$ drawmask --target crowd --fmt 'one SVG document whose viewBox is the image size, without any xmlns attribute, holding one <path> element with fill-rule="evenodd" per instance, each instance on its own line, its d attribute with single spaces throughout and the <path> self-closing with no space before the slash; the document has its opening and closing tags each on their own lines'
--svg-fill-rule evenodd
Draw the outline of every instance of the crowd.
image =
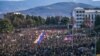
<svg viewBox="0 0 100 56">
<path fill-rule="evenodd" d="M 72 35 L 69 33 L 70 31 L 66 29 L 58 29 L 60 30 L 55 29 L 47 30 L 49 29 L 44 30 L 30 29 L 25 29 L 23 30 L 22 30 L 19 32 L 8 33 L 4 34 L 0 34 L 0 56 L 94 56 L 95 54 L 95 38 L 93 37 L 89 37 L 86 35 L 83 36 L 79 35 L 74 35 L 73 33 L 73 35 L 69 37 L 66 35 Z M 43 30 L 46 34 L 45 33 L 44 38 L 40 44 L 38 44 L 34 43 L 34 42 L 38 36 L 39 36 L 42 31 L 43 33 Z"/>
</svg>

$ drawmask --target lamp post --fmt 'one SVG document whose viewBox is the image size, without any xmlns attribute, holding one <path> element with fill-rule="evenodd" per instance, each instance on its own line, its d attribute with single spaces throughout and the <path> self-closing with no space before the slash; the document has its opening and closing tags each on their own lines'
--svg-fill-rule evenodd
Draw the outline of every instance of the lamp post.
<svg viewBox="0 0 100 56">
<path fill-rule="evenodd" d="M 92 36 L 95 38 L 93 38 L 95 42 L 95 47 L 93 48 L 95 48 L 94 52 L 95 50 L 94 55 L 95 56 L 96 56 L 96 47 L 97 37 L 97 33 L 93 30 L 92 29 L 92 33 L 90 31 L 90 34 L 93 34 L 96 36 Z"/>
</svg>

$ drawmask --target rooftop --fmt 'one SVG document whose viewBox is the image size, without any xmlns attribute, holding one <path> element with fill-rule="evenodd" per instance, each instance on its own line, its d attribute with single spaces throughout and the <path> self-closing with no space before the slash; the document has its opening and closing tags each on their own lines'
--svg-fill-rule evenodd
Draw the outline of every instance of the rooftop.
<svg viewBox="0 0 100 56">
<path fill-rule="evenodd" d="M 83 9 L 85 8 L 79 7 L 74 8 L 77 10 L 80 9 L 84 10 Z"/>
</svg>

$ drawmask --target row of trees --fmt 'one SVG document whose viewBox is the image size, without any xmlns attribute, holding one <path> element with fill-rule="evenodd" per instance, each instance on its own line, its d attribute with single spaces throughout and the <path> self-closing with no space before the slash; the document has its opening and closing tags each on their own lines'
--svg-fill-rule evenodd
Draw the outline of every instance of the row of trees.
<svg viewBox="0 0 100 56">
<path fill-rule="evenodd" d="M 9 20 L 5 19 L 4 20 L 0 20 L 0 33 L 7 32 L 11 32 L 13 30 L 13 26 Z"/>
<path fill-rule="evenodd" d="M 100 32 L 100 16 L 98 14 L 96 17 L 95 26 L 94 30 L 97 32 Z"/>
<path fill-rule="evenodd" d="M 68 17 L 54 16 L 56 17 L 53 16 L 45 18 L 44 18 L 40 16 L 33 16 L 25 15 L 27 16 L 20 14 L 8 13 L 4 15 L 4 19 L 2 20 L 0 20 L 0 32 L 3 32 L 2 28 L 3 29 L 5 29 L 3 25 L 4 24 L 4 25 L 8 24 L 6 25 L 12 25 L 10 26 L 11 30 L 13 28 L 20 28 L 33 27 L 43 25 L 67 25 L 69 22 L 70 21 Z M 99 32 L 100 30 L 100 16 L 96 16 L 95 25 L 94 29 L 95 28 L 94 30 L 97 32 Z M 81 28 L 86 27 L 84 23 L 82 26 L 83 27 Z M 88 20 L 84 21 L 88 23 Z M 4 30 L 5 31 L 8 29 Z M 6 28 L 7 28 L 7 27 L 6 26 Z M 11 27 L 12 27 L 12 28 L 11 29 Z M 4 23 L 3 23 L 3 22 L 4 22 Z"/>
<path fill-rule="evenodd" d="M 69 18 L 67 17 L 63 17 L 58 16 L 54 17 L 47 17 L 46 21 L 45 22 L 46 25 L 67 25 L 69 21 Z"/>
<path fill-rule="evenodd" d="M 98 15 L 97 14 L 96 18 L 94 30 L 97 32 L 95 33 L 99 33 L 100 31 L 100 16 Z M 100 54 L 100 38 L 98 39 L 97 40 L 96 46 L 97 44 L 96 48 L 97 54 Z M 98 37 L 99 37 L 99 36 L 98 35 Z"/>
<path fill-rule="evenodd" d="M 69 21 L 69 18 L 68 17 L 64 17 L 56 16 L 55 17 L 53 16 L 45 18 L 44 18 L 40 16 L 32 16 L 28 15 L 16 14 L 12 13 L 8 13 L 4 15 L 4 19 L 2 20 L 0 20 L 0 32 L 6 32 L 4 31 L 8 32 L 12 30 L 14 29 L 12 28 L 24 28 L 31 27 L 35 27 L 43 25 L 67 25 Z M 5 28 L 6 28 L 6 29 L 5 30 Z"/>
<path fill-rule="evenodd" d="M 4 19 L 6 19 L 10 20 L 10 21 L 15 28 L 21 28 L 30 27 L 34 26 L 43 25 L 45 20 L 41 17 L 39 16 L 31 16 L 27 15 L 25 16 L 21 14 L 17 14 L 9 13 L 5 15 L 4 14 Z"/>
</svg>

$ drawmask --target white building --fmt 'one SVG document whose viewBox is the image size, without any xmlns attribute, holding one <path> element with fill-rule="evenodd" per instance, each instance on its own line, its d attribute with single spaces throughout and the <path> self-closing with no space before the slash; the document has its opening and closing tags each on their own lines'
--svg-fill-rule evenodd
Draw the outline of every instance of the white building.
<svg viewBox="0 0 100 56">
<path fill-rule="evenodd" d="M 92 23 L 88 25 L 91 25 L 93 28 L 94 24 L 96 15 L 100 15 L 100 9 L 95 9 L 97 8 L 93 9 L 91 9 L 87 8 L 89 9 L 78 7 L 77 7 L 73 10 L 72 15 L 73 19 L 74 17 L 75 22 L 74 27 L 79 28 L 80 28 L 83 23 L 85 20 L 86 19 L 90 21 L 88 22 Z"/>
<path fill-rule="evenodd" d="M 14 12 L 13 14 L 20 15 L 22 13 L 18 12 Z"/>
</svg>

